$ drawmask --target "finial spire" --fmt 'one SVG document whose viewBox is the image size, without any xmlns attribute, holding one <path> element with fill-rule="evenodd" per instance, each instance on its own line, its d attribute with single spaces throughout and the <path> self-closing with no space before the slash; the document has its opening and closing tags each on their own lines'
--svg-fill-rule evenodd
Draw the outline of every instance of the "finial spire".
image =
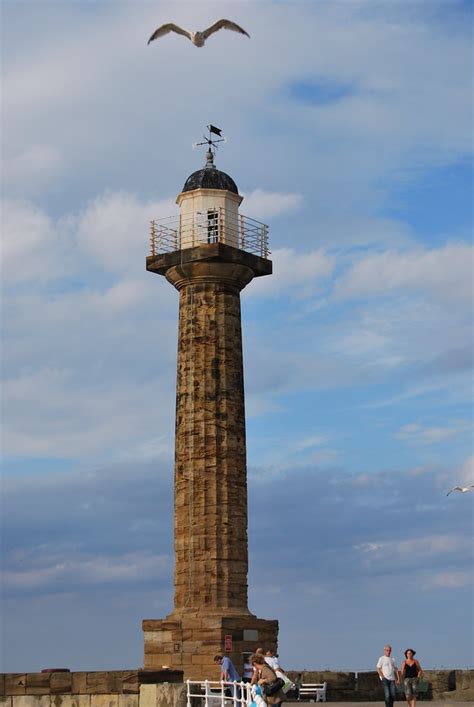
<svg viewBox="0 0 474 707">
<path fill-rule="evenodd" d="M 206 161 L 205 168 L 208 169 L 216 169 L 214 162 L 214 154 L 211 148 L 209 148 L 206 154 Z"/>
<path fill-rule="evenodd" d="M 209 131 L 209 137 L 203 136 L 203 142 L 195 143 L 194 142 L 193 147 L 199 146 L 207 144 L 208 146 L 208 150 L 206 154 L 206 160 L 205 169 L 215 169 L 214 160 L 214 156 L 217 149 L 217 143 L 222 142 L 226 142 L 226 137 L 221 137 L 222 131 L 218 128 L 211 124 L 210 123 L 207 127 Z M 212 139 L 212 134 L 218 135 L 221 139 Z"/>
</svg>

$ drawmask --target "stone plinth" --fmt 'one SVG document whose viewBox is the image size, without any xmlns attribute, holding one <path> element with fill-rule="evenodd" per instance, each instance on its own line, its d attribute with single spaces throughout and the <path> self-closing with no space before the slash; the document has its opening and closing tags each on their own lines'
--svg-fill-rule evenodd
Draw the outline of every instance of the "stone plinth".
<svg viewBox="0 0 474 707">
<path fill-rule="evenodd" d="M 229 616 L 183 614 L 181 618 L 171 616 L 163 620 L 143 620 L 144 642 L 144 669 L 158 670 L 164 665 L 174 669 L 183 670 L 185 679 L 207 680 L 219 680 L 219 667 L 213 664 L 213 659 L 216 654 L 228 655 L 241 675 L 243 668 L 243 654 L 253 652 L 261 645 L 277 651 L 278 621 L 259 619 L 249 614 Z M 230 638 L 233 650 L 224 650 Z"/>
</svg>

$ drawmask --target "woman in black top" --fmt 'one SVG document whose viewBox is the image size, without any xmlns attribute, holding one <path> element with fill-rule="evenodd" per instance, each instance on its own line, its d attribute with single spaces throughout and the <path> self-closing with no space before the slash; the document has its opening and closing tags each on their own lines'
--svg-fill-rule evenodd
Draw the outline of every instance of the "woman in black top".
<svg viewBox="0 0 474 707">
<path fill-rule="evenodd" d="M 405 652 L 405 659 L 402 664 L 401 671 L 402 679 L 404 680 L 405 696 L 407 701 L 408 707 L 415 707 L 418 689 L 418 682 L 422 674 L 422 670 L 419 661 L 413 658 L 416 652 L 412 649 L 407 649 Z"/>
</svg>

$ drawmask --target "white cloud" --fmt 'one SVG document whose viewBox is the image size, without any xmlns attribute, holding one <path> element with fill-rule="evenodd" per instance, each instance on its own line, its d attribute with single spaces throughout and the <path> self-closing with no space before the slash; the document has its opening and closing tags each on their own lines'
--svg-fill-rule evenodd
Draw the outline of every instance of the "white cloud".
<svg viewBox="0 0 474 707">
<path fill-rule="evenodd" d="M 449 589 L 447 590 L 458 589 L 471 585 L 473 582 L 473 577 L 472 573 L 461 571 L 456 571 L 452 572 L 443 572 L 435 574 L 424 583 L 424 589 L 428 590 L 440 588 L 441 589 Z"/>
<path fill-rule="evenodd" d="M 105 556 L 81 557 L 79 553 L 72 557 L 50 558 L 43 550 L 39 557 L 40 561 L 46 565 L 42 567 L 32 567 L 26 570 L 22 568 L 12 569 L 1 573 L 2 582 L 7 590 L 18 589 L 36 589 L 48 586 L 54 587 L 64 582 L 74 583 L 78 586 L 86 584 L 102 584 L 108 582 L 118 583 L 127 582 L 145 581 L 151 579 L 159 579 L 169 572 L 170 566 L 170 558 L 149 553 L 130 553 L 120 556 Z"/>
<path fill-rule="evenodd" d="M 273 275 L 260 278 L 256 278 L 246 292 L 250 296 L 272 296 L 276 295 L 293 296 L 300 298 L 307 297 L 315 293 L 327 280 L 331 275 L 335 266 L 335 258 L 321 250 L 300 254 L 289 248 L 281 248 L 272 252 L 271 259 L 273 263 Z"/>
<path fill-rule="evenodd" d="M 382 541 L 374 540 L 362 543 L 354 546 L 355 549 L 363 553 L 369 561 L 378 562 L 383 558 L 390 557 L 398 563 L 405 560 L 412 562 L 430 557 L 433 558 L 441 555 L 445 555 L 461 549 L 464 545 L 464 540 L 461 535 L 447 534 L 442 535 L 438 534 L 432 535 L 400 540 L 401 541 Z"/>
<path fill-rule="evenodd" d="M 326 441 L 322 435 L 311 435 L 307 437 L 296 441 L 292 444 L 294 451 L 299 452 L 308 450 L 321 445 Z"/>
<path fill-rule="evenodd" d="M 244 199 L 241 209 L 248 217 L 259 219 L 270 219 L 275 218 L 283 214 L 297 210 L 301 205 L 303 201 L 303 197 L 299 194 L 271 192 L 260 189 L 256 189 L 248 194 L 243 193 Z"/>
<path fill-rule="evenodd" d="M 410 423 L 402 426 L 396 434 L 397 438 L 410 444 L 414 444 L 429 445 L 443 442 L 471 430 L 471 425 L 464 421 L 452 421 L 449 425 L 441 426 L 425 426 L 418 422 Z"/>
<path fill-rule="evenodd" d="M 437 249 L 416 249 L 406 252 L 388 251 L 369 255 L 359 261 L 335 284 L 335 295 L 341 298 L 385 296 L 395 292 L 425 293 L 436 301 L 470 304 L 473 296 L 472 269 L 473 249 L 470 245 L 462 243 L 449 243 Z"/>
<path fill-rule="evenodd" d="M 60 253 L 59 236 L 52 220 L 38 207 L 26 201 L 7 199 L 2 204 L 1 212 L 2 224 L 2 245 L 1 249 L 2 271 L 4 282 L 23 282 L 29 280 L 42 282 L 54 277 L 64 276 L 63 264 L 60 264 Z"/>
<path fill-rule="evenodd" d="M 173 408 L 173 395 L 170 387 L 162 383 L 158 374 L 141 382 L 131 379 L 127 382 L 116 378 L 116 387 L 109 382 L 106 389 L 99 383 L 94 386 L 93 381 L 83 381 L 78 385 L 73 369 L 55 370 L 40 369 L 32 373 L 19 375 L 3 383 L 3 406 L 5 417 L 3 437 L 4 450 L 6 454 L 25 456 L 45 456 L 55 458 L 81 458 L 101 455 L 106 453 L 117 458 L 130 456 L 133 448 L 138 448 L 141 457 L 147 448 L 152 457 L 156 451 L 153 441 L 167 430 L 170 443 L 174 427 L 169 413 Z M 156 395 L 161 398 L 163 404 L 156 406 Z"/>
<path fill-rule="evenodd" d="M 145 256 L 149 254 L 149 238 L 150 220 L 172 215 L 177 213 L 177 205 L 170 199 L 152 202 L 142 202 L 132 194 L 123 193 L 108 193 L 98 197 L 86 207 L 78 219 L 77 240 L 79 247 L 90 257 L 95 259 L 105 268 L 113 272 L 127 272 L 144 267 Z"/>
<path fill-rule="evenodd" d="M 41 194 L 54 184 L 61 174 L 64 168 L 61 152 L 55 145 L 32 145 L 22 152 L 4 160 L 4 188 L 7 193 L 12 192 L 25 196 Z"/>
</svg>

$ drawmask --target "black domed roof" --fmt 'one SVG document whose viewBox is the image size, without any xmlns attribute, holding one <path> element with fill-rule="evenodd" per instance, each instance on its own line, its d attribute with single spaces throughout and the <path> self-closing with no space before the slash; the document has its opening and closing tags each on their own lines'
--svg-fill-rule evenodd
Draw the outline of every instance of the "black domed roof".
<svg viewBox="0 0 474 707">
<path fill-rule="evenodd" d="M 223 172 L 215 168 L 204 168 L 191 174 L 186 181 L 182 190 L 184 192 L 190 191 L 198 188 L 226 190 L 238 194 L 238 189 L 236 184 L 230 176 Z"/>
<path fill-rule="evenodd" d="M 238 194 L 238 189 L 236 184 L 232 178 L 227 174 L 217 169 L 213 163 L 213 154 L 209 151 L 207 154 L 207 162 L 205 167 L 191 174 L 185 182 L 182 192 L 190 191 L 201 188 L 206 189 L 211 189 L 226 190 Z"/>
</svg>

